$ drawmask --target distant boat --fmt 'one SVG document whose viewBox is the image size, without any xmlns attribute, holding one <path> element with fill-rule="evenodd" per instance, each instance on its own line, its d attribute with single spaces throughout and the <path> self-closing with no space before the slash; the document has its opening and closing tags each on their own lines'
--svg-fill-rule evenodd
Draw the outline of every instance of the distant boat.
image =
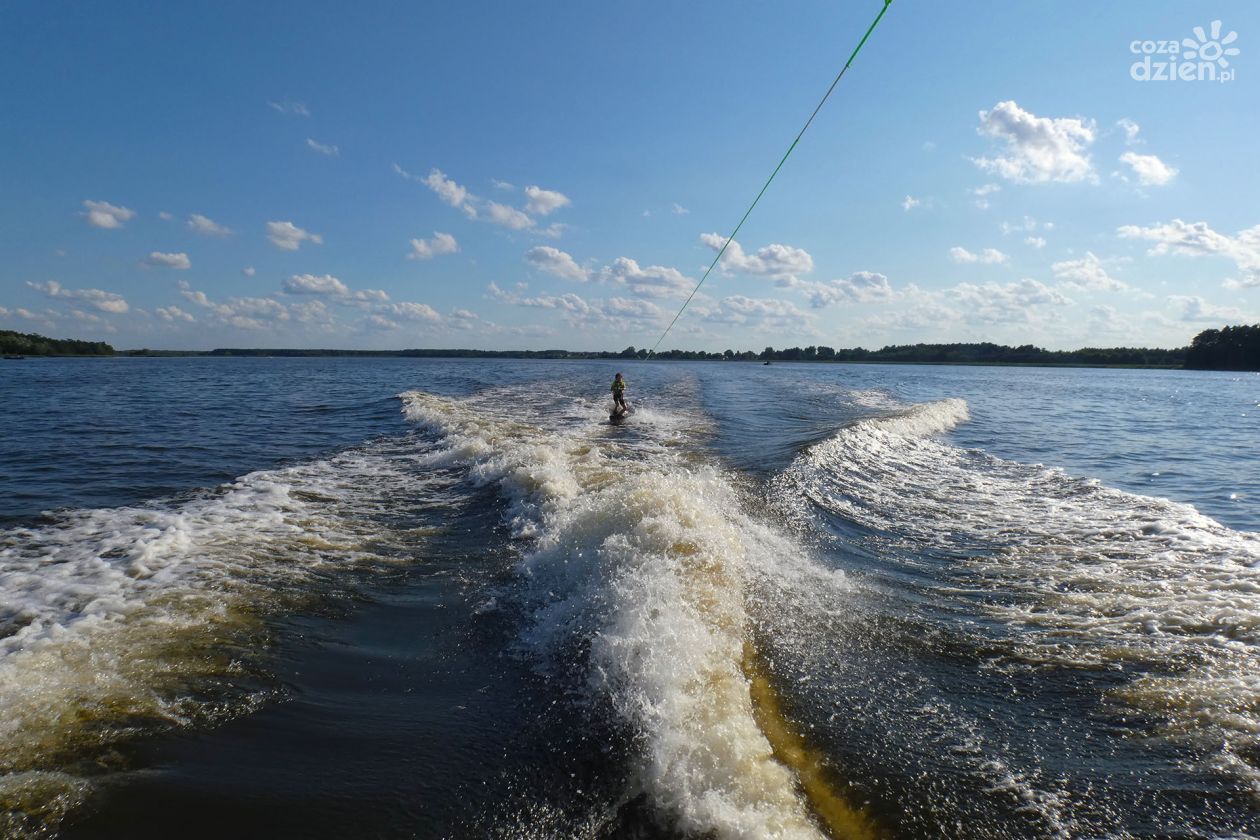
<svg viewBox="0 0 1260 840">
<path fill-rule="evenodd" d="M 771 365 L 771 362 L 769 361 L 765 361 L 764 363 L 763 361 L 763 366 L 767 366 Z"/>
</svg>

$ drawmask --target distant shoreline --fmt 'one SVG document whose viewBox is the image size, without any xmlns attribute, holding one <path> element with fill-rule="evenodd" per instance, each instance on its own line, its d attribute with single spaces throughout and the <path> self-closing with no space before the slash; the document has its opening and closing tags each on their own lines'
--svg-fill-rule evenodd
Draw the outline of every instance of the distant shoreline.
<svg viewBox="0 0 1260 840">
<path fill-rule="evenodd" d="M 1142 369 L 1180 369 L 1260 371 L 1260 325 L 1203 330 L 1186 348 L 1088 347 L 1072 350 L 1048 350 L 1029 344 L 1016 347 L 985 342 L 936 344 L 889 345 L 875 350 L 814 345 L 776 349 L 713 352 L 673 350 L 656 353 L 630 346 L 621 351 L 517 350 L 480 350 L 467 348 L 375 350 L 276 348 L 220 348 L 205 351 L 137 349 L 118 351 L 107 343 L 64 339 L 0 330 L 0 349 L 8 361 L 31 357 L 243 357 L 308 358 L 353 357 L 512 359 L 634 361 L 734 361 L 770 364 L 794 362 L 823 363 L 954 365 Z"/>
<path fill-rule="evenodd" d="M 244 352 L 223 353 L 214 351 L 119 351 L 114 354 L 27 354 L 23 359 L 100 359 L 213 358 L 233 359 L 256 358 L 402 358 L 447 360 L 470 359 L 509 359 L 547 361 L 618 361 L 630 363 L 646 361 L 661 362 L 729 362 L 761 366 L 766 363 L 760 359 L 682 358 L 659 355 L 649 359 L 610 357 L 577 353 L 564 354 L 526 355 L 510 352 L 501 354 L 483 351 L 476 355 L 453 353 L 412 353 L 405 351 L 310 351 L 293 352 L 255 350 Z M 930 366 L 1008 367 L 1180 370 L 1194 370 L 1177 364 L 1094 363 L 1037 361 L 953 361 L 866 359 L 814 359 L 810 360 L 773 360 L 770 365 L 800 364 L 907 365 Z"/>
</svg>

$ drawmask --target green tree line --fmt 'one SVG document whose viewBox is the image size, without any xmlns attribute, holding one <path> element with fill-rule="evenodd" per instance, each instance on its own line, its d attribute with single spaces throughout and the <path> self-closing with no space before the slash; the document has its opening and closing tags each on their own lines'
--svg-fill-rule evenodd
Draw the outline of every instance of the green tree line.
<svg viewBox="0 0 1260 840">
<path fill-rule="evenodd" d="M 1233 370 L 1260 370 L 1260 325 L 1203 330 L 1186 348 L 1085 348 L 1069 351 L 1051 351 L 1030 344 L 1014 347 L 986 342 L 974 343 L 890 345 L 874 350 L 813 345 L 774 349 L 712 352 L 671 349 L 651 355 L 654 359 L 675 360 L 910 363 L 1168 367 Z M 429 358 L 637 359 L 649 358 L 649 350 L 632 346 L 620 351 L 413 349 L 386 351 L 357 350 L 224 348 L 208 351 L 125 351 L 125 355 L 300 356 L 380 356 Z M 0 352 L 7 355 L 115 355 L 115 349 L 107 343 L 64 339 L 0 330 Z"/>
<path fill-rule="evenodd" d="M 19 333 L 14 331 L 0 330 L 0 353 L 7 355 L 112 355 L 116 352 L 112 346 L 104 342 L 94 342 L 70 339 L 54 339 L 31 333 Z"/>
</svg>

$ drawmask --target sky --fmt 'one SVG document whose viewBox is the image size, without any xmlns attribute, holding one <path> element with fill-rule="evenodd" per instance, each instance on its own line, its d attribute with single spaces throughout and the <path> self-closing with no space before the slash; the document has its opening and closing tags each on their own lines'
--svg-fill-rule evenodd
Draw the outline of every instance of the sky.
<svg viewBox="0 0 1260 840">
<path fill-rule="evenodd" d="M 652 347 L 701 277 L 883 3 L 879 0 L 560 2 L 79 3 L 7 0 L 0 16 L 0 328 L 109 342 L 118 348 L 209 349 L 217 347 L 574 349 Z M 1196 3 L 1054 0 L 951 3 L 897 0 L 661 347 L 709 350 L 984 341 L 1068 349 L 1086 346 L 1180 347 L 1205 328 L 1260 321 L 1260 4 L 1247 0 Z"/>
</svg>

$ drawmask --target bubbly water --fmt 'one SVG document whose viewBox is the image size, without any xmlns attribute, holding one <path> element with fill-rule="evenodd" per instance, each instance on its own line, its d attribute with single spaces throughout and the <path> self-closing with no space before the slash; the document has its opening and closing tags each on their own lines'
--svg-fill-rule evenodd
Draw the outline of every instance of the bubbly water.
<svg viewBox="0 0 1260 840">
<path fill-rule="evenodd" d="M 104 359 L 7 362 L 0 372 L 7 421 L 0 462 L 0 836 L 147 836 L 648 837 L 1245 837 L 1260 832 L 1260 375 L 1179 372 L 894 366 L 697 364 L 373 359 Z M 624 371 L 636 413 L 620 427 L 607 424 L 607 380 Z"/>
</svg>

